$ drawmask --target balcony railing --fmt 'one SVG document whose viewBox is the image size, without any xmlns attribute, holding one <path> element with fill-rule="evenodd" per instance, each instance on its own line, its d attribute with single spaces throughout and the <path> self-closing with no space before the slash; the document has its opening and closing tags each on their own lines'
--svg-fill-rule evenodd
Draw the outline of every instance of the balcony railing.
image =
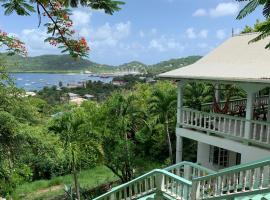
<svg viewBox="0 0 270 200">
<path fill-rule="evenodd" d="M 241 99 L 237 99 L 229 101 L 229 105 L 228 105 L 230 113 L 231 112 L 236 112 L 238 111 L 240 107 L 245 108 L 245 107 L 247 103 L 247 99 L 243 98 Z M 268 106 L 269 96 L 261 96 L 256 98 L 254 104 L 257 108 L 258 107 L 261 105 Z M 202 105 L 202 111 L 204 111 L 209 112 L 209 111 L 213 112 L 214 108 L 213 109 L 213 104 L 212 102 L 210 103 L 206 103 Z M 217 104 L 222 108 L 224 107 L 226 103 L 225 101 L 222 101 Z"/>
<path fill-rule="evenodd" d="M 199 111 L 187 108 L 182 108 L 180 125 L 184 128 L 190 128 L 198 130 L 216 134 L 226 137 L 242 141 L 245 141 L 259 145 L 269 146 L 270 142 L 270 123 L 259 121 L 251 120 L 247 120 L 244 118 L 227 115 L 215 113 Z M 249 132 L 245 129 L 247 122 L 250 126 Z"/>
</svg>

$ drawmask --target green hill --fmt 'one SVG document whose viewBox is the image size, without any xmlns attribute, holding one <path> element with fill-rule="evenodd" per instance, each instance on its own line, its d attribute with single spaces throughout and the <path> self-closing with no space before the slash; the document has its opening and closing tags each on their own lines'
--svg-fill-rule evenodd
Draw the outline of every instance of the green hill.
<svg viewBox="0 0 270 200">
<path fill-rule="evenodd" d="M 8 56 L 5 54 L 0 54 L 0 59 L 4 61 L 5 65 L 10 72 L 76 72 L 83 71 L 87 70 L 96 73 L 103 72 L 107 72 L 132 70 L 136 70 L 142 72 L 147 72 L 151 74 L 157 74 L 191 64 L 195 62 L 202 57 L 198 56 L 192 56 L 183 58 L 173 59 L 166 61 L 161 62 L 153 65 L 147 65 L 137 61 L 134 61 L 117 66 L 112 66 L 99 64 L 86 59 L 79 59 L 75 60 L 68 55 L 45 55 L 33 57 L 29 57 L 25 58 L 17 55 L 13 56 Z"/>
<path fill-rule="evenodd" d="M 0 58 L 4 59 L 6 65 L 9 71 L 27 72 L 28 71 L 49 71 L 53 72 L 54 71 L 73 71 L 88 70 L 92 67 L 94 68 L 105 67 L 105 68 L 110 66 L 101 65 L 93 62 L 86 59 L 78 59 L 76 60 L 71 57 L 68 55 L 45 55 L 33 57 L 27 57 L 27 58 L 20 56 L 17 55 L 13 56 L 8 56 L 5 54 L 1 54 Z"/>
<path fill-rule="evenodd" d="M 202 57 L 200 56 L 191 56 L 187 57 L 174 59 L 171 59 L 167 61 L 163 61 L 159 63 L 153 65 L 149 65 L 148 68 L 148 72 L 151 74 L 158 74 L 175 69 L 189 65 L 194 63 L 200 59 Z"/>
</svg>

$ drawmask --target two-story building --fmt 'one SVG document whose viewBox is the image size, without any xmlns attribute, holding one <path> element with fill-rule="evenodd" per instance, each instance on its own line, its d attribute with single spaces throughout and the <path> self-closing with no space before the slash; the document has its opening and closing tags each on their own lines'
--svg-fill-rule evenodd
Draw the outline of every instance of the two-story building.
<svg viewBox="0 0 270 200">
<path fill-rule="evenodd" d="M 250 40 L 256 36 L 253 34 L 246 34 L 244 35 L 234 36 L 197 62 L 189 66 L 180 68 L 160 75 L 160 77 L 178 81 L 178 97 L 177 120 L 176 135 L 177 139 L 176 156 L 176 162 L 182 161 L 183 137 L 197 141 L 197 163 L 209 168 L 216 170 L 265 158 L 270 157 L 270 120 L 269 97 L 269 92 L 265 95 L 260 95 L 260 91 L 264 90 L 269 90 L 270 84 L 270 51 L 265 49 L 268 40 L 261 41 L 256 43 L 249 44 Z M 184 91 L 185 85 L 191 82 L 212 84 L 218 94 L 221 89 L 220 85 L 232 85 L 244 90 L 246 94 L 246 99 L 240 99 L 228 101 L 224 100 L 220 102 L 220 99 L 202 106 L 202 110 L 197 110 L 183 106 Z"/>
<path fill-rule="evenodd" d="M 176 164 L 163 169 L 156 169 L 129 182 L 114 188 L 110 191 L 94 199 L 96 200 L 131 200 L 135 199 L 142 200 L 231 200 L 261 200 L 270 199 L 270 111 L 269 107 L 270 99 L 269 91 L 270 83 L 270 51 L 264 48 L 269 41 L 265 40 L 249 44 L 249 41 L 257 34 L 246 34 L 232 37 L 207 55 L 192 65 L 184 67 L 159 75 L 162 79 L 169 79 L 177 82 L 178 86 L 177 120 L 176 133 Z M 214 89 L 214 101 L 200 106 L 200 110 L 184 106 L 184 92 L 186 84 L 195 83 L 206 83 L 212 85 Z M 187 138 L 197 142 L 197 163 L 182 161 L 183 145 L 183 138 Z M 244 91 L 246 98 L 230 100 L 228 98 L 223 102 L 224 90 L 229 87 L 224 86 L 231 85 Z"/>
</svg>

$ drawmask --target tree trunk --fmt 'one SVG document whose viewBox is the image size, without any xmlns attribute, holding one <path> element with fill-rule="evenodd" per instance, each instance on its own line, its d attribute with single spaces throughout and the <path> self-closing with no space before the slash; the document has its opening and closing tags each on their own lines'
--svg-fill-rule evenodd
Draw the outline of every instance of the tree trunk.
<svg viewBox="0 0 270 200">
<path fill-rule="evenodd" d="M 170 136 L 169 129 L 169 125 L 168 118 L 166 115 L 165 120 L 165 130 L 167 135 L 167 139 L 169 148 L 169 155 L 171 163 L 172 164 L 173 164 L 173 160 L 172 147 Z"/>
<path fill-rule="evenodd" d="M 75 163 L 74 151 L 72 151 L 72 166 L 73 164 L 72 168 L 74 181 L 74 185 L 76 192 L 77 200 L 80 200 L 80 191 L 78 179 L 77 172 L 76 168 Z"/>
</svg>

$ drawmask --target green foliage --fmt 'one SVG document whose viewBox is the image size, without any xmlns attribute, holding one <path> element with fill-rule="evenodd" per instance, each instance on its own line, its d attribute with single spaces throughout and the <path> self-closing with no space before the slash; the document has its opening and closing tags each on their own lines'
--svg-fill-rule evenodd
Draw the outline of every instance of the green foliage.
<svg viewBox="0 0 270 200">
<path fill-rule="evenodd" d="M 33 6 L 29 5 L 26 1 L 22 0 L 12 0 L 12 1 L 5 3 L 1 6 L 5 9 L 5 15 L 9 15 L 13 13 L 14 11 L 18 14 L 16 15 L 30 15 L 31 12 L 35 12 L 35 10 Z"/>
<path fill-rule="evenodd" d="M 185 86 L 184 97 L 185 95 L 185 100 L 184 104 L 189 107 L 194 109 L 201 110 L 201 108 L 202 104 L 212 102 L 213 100 L 214 89 L 213 86 L 201 83 L 190 83 Z"/>
<path fill-rule="evenodd" d="M 251 43 L 254 42 L 260 41 L 260 40 L 264 39 L 270 35 L 270 1 L 268 0 L 250 0 L 245 6 L 239 13 L 237 17 L 237 19 L 241 19 L 245 17 L 254 11 L 260 6 L 264 7 L 263 8 L 263 15 L 264 15 L 266 19 L 261 23 L 260 24 L 257 20 L 257 25 L 255 25 L 255 29 L 254 30 L 255 32 L 259 32 L 259 35 L 250 41 Z M 270 48 L 270 43 L 269 43 L 264 47 L 266 48 Z M 236 0 L 240 2 L 246 1 L 248 0 Z"/>
</svg>

